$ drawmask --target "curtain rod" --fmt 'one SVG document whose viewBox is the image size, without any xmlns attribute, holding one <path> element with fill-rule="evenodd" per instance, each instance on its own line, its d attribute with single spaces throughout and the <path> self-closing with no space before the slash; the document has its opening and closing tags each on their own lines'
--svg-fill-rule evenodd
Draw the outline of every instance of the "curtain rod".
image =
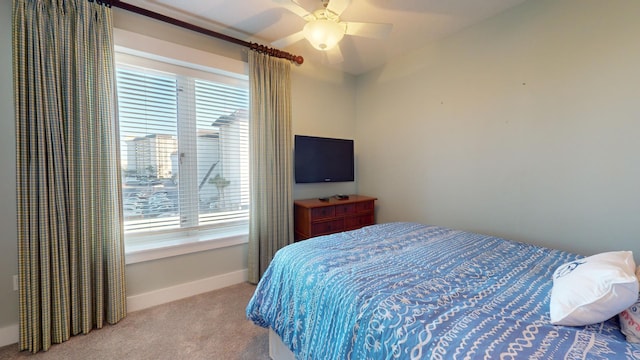
<svg viewBox="0 0 640 360">
<path fill-rule="evenodd" d="M 110 5 L 132 12 L 161 21 L 190 30 L 216 38 L 239 45 L 249 48 L 256 51 L 268 54 L 268 55 L 286 59 L 301 65 L 305 59 L 301 56 L 297 56 L 281 50 L 256 43 L 248 42 L 189 23 L 167 16 L 117 0 L 112 0 Z"/>
</svg>

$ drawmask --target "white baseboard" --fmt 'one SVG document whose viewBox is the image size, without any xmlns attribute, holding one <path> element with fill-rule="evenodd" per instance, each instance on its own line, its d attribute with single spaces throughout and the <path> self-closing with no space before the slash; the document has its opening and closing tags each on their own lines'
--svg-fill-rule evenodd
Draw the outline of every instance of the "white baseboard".
<svg viewBox="0 0 640 360">
<path fill-rule="evenodd" d="M 131 312 L 174 301 L 240 283 L 247 281 L 248 277 L 248 269 L 241 270 L 216 276 L 178 285 L 128 297 L 127 300 L 127 311 Z"/>
<path fill-rule="evenodd" d="M 247 281 L 248 277 L 248 269 L 242 270 L 203 279 L 132 296 L 127 297 L 127 311 L 131 312 L 185 298 Z M 0 327 L 0 347 L 12 344 L 17 343 L 19 339 L 19 325 L 15 324 L 4 327 Z"/>
<path fill-rule="evenodd" d="M 19 324 L 10 325 L 5 327 L 0 327 L 0 347 L 12 344 L 17 343 L 19 339 Z"/>
</svg>

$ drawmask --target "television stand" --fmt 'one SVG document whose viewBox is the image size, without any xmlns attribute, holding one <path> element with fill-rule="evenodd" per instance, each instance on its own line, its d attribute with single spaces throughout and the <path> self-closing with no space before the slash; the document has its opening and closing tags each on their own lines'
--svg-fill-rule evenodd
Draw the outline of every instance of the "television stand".
<svg viewBox="0 0 640 360">
<path fill-rule="evenodd" d="M 322 200 L 318 198 L 298 200 L 294 201 L 294 237 L 295 241 L 305 240 L 312 237 L 357 229 L 369 225 L 375 224 L 374 214 L 375 210 L 375 202 L 378 198 L 359 195 L 349 195 L 346 199 L 340 200 L 335 197 L 323 198 L 328 200 Z"/>
</svg>

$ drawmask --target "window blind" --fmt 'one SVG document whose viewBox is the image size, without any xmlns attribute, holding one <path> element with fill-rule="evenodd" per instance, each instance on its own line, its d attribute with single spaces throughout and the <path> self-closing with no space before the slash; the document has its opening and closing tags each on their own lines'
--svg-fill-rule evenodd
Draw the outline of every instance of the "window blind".
<svg viewBox="0 0 640 360">
<path fill-rule="evenodd" d="M 125 240 L 127 244 L 159 241 L 158 234 L 171 233 L 189 235 L 204 231 L 223 231 L 229 228 L 248 226 L 249 190 L 248 135 L 248 111 L 249 97 L 247 83 L 231 77 L 226 81 L 223 75 L 210 76 L 203 72 L 201 77 L 192 75 L 198 71 L 189 70 L 188 75 L 117 63 L 117 86 L 120 130 Z"/>
</svg>

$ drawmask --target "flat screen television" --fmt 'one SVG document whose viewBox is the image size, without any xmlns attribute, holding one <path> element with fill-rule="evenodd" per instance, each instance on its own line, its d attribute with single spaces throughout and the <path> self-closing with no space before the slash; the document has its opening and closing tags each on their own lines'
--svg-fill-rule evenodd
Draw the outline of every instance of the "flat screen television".
<svg viewBox="0 0 640 360">
<path fill-rule="evenodd" d="M 296 183 L 344 182 L 354 181 L 354 141 L 346 139 L 327 138 L 301 135 L 295 135 L 294 144 L 294 170 Z"/>
</svg>

